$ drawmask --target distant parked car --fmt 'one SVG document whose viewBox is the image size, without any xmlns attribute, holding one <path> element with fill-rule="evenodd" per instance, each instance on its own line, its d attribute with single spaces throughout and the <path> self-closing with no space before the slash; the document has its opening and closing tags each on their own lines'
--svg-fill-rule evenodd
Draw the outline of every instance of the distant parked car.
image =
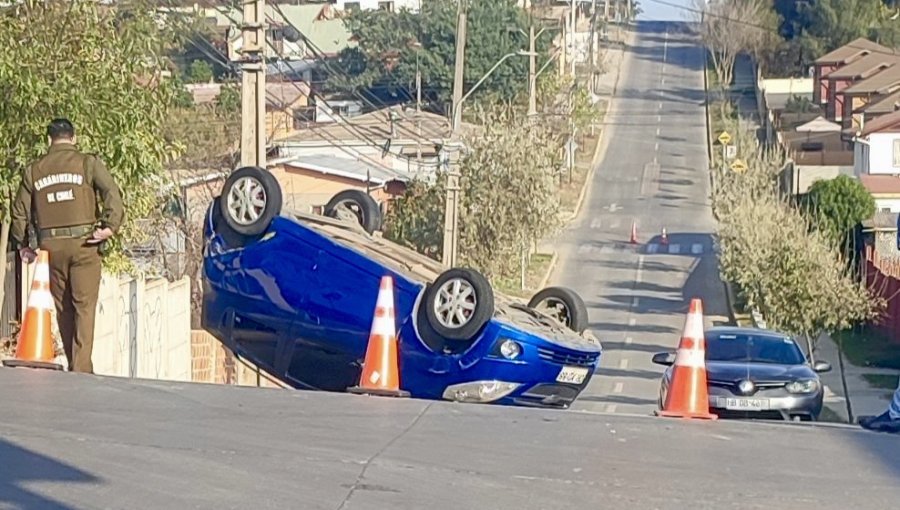
<svg viewBox="0 0 900 510">
<path fill-rule="evenodd" d="M 587 329 L 587 312 L 583 300 L 570 289 L 553 287 L 537 292 L 527 304 L 496 292 L 482 274 L 470 268 L 450 268 L 375 234 L 382 222 L 380 206 L 364 191 L 350 190 L 337 194 L 324 209 L 323 215 L 282 212 L 280 185 L 269 172 L 249 166 L 232 173 L 209 208 L 205 228 L 202 326 L 232 350 L 294 388 L 341 391 L 358 384 L 382 276 L 393 276 L 401 388 L 422 399 L 567 408 L 587 386 L 600 360 L 601 344 Z"/>
<path fill-rule="evenodd" d="M 706 349 L 706 364 L 711 412 L 722 417 L 736 417 L 812 421 L 817 420 L 823 407 L 824 390 L 818 374 L 832 369 L 829 363 L 820 361 L 811 367 L 801 349 L 792 337 L 773 331 L 738 327 L 715 327 L 705 331 Z M 653 356 L 652 361 L 657 364 L 668 366 L 661 379 L 658 405 L 662 409 L 672 376 L 673 352 L 662 352 Z"/>
</svg>

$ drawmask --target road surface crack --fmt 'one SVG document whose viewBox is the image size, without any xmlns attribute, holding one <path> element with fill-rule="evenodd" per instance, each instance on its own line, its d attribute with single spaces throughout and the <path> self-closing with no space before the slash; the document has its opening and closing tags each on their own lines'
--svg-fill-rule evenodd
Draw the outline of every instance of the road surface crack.
<svg viewBox="0 0 900 510">
<path fill-rule="evenodd" d="M 420 411 L 411 422 L 411 423 L 364 462 L 364 464 L 357 478 L 338 508 L 337 510 L 343 510 L 356 491 L 362 487 L 362 482 L 365 478 L 365 474 L 372 463 L 394 444 L 412 430 L 428 410 L 432 407 L 433 403 L 430 403 Z"/>
</svg>

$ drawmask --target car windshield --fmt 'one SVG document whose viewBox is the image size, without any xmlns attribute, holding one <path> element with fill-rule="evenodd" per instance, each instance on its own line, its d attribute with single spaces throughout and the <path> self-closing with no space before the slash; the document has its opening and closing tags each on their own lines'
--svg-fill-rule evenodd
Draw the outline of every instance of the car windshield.
<svg viewBox="0 0 900 510">
<path fill-rule="evenodd" d="M 749 334 L 719 334 L 717 335 L 708 335 L 706 339 L 706 360 L 711 361 L 765 363 L 782 364 L 802 364 L 806 360 L 795 342 L 788 337 L 760 336 Z"/>
</svg>

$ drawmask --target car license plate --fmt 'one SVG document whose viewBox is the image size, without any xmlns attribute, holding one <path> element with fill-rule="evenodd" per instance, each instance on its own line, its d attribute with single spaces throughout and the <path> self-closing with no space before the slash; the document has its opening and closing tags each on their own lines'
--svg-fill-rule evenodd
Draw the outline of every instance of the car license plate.
<svg viewBox="0 0 900 510">
<path fill-rule="evenodd" d="M 581 384 L 584 380 L 588 372 L 587 368 L 578 367 L 564 366 L 556 378 L 557 382 L 575 384 Z"/>
<path fill-rule="evenodd" d="M 720 398 L 719 402 L 721 406 L 724 399 L 724 407 L 729 410 L 739 410 L 754 411 L 769 410 L 769 401 L 766 399 L 744 398 Z"/>
</svg>

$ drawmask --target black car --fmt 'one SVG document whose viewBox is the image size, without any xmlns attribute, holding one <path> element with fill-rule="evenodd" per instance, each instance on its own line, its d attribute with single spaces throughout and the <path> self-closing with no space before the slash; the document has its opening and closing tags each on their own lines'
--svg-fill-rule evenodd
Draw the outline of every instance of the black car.
<svg viewBox="0 0 900 510">
<path fill-rule="evenodd" d="M 710 412 L 723 417 L 734 417 L 812 421 L 817 420 L 823 406 L 824 390 L 818 374 L 832 369 L 828 362 L 818 362 L 811 366 L 796 341 L 789 336 L 768 330 L 736 327 L 715 327 L 705 331 L 707 377 L 709 390 Z M 662 410 L 672 375 L 672 366 L 675 356 L 674 352 L 661 352 L 652 357 L 654 363 L 668 366 L 661 379 L 659 405 Z"/>
</svg>

